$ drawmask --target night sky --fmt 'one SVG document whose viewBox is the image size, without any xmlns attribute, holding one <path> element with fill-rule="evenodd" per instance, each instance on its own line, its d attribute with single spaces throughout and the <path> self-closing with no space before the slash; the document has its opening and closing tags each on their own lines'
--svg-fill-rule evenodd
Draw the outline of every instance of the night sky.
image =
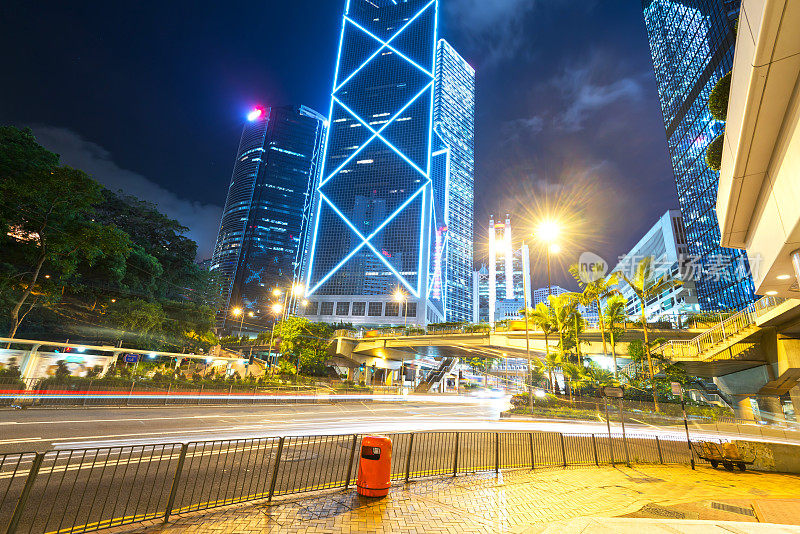
<svg viewBox="0 0 800 534">
<path fill-rule="evenodd" d="M 211 256 L 245 113 L 254 105 L 301 103 L 327 114 L 343 0 L 251 1 L 81 2 L 5 0 L 0 11 L 0 46 L 3 51 L 3 82 L 0 86 L 0 123 L 32 127 L 42 144 L 62 155 L 62 162 L 85 170 L 103 184 L 157 203 L 161 210 L 185 224 L 198 242 L 200 259 Z M 639 0 L 441 0 L 440 32 L 477 70 L 476 127 L 476 262 L 487 256 L 485 222 L 491 214 L 511 213 L 519 235 L 532 231 L 538 219 L 554 211 L 567 223 L 560 262 L 567 266 L 586 250 L 598 253 L 613 265 L 667 209 L 678 207 Z M 534 246 L 534 288 L 545 284 L 546 278 Z M 557 265 L 553 281 L 573 288 L 570 278 Z"/>
</svg>

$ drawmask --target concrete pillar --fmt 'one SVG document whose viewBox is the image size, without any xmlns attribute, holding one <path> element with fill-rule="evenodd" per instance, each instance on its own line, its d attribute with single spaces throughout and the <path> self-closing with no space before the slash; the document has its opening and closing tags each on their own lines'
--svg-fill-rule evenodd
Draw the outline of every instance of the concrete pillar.
<svg viewBox="0 0 800 534">
<path fill-rule="evenodd" d="M 30 350 L 26 352 L 19 363 L 20 371 L 20 378 L 26 382 L 26 389 L 30 384 L 32 379 L 36 377 L 34 375 L 40 359 L 38 352 L 40 345 L 34 345 Z"/>
<path fill-rule="evenodd" d="M 737 395 L 735 398 L 735 409 L 737 418 L 747 421 L 757 421 L 758 419 L 753 410 L 751 402 L 752 397 L 748 396 Z"/>
<path fill-rule="evenodd" d="M 790 396 L 794 410 L 794 421 L 800 423 L 800 385 L 797 385 L 789 391 Z"/>
<path fill-rule="evenodd" d="M 758 399 L 758 404 L 761 411 L 761 419 L 771 423 L 774 422 L 781 422 L 785 421 L 785 417 L 780 397 L 776 396 L 760 396 Z"/>
<path fill-rule="evenodd" d="M 394 372 L 393 371 L 389 369 L 385 369 L 384 372 L 385 378 L 384 382 L 386 386 L 391 386 L 393 382 L 393 376 Z"/>
</svg>

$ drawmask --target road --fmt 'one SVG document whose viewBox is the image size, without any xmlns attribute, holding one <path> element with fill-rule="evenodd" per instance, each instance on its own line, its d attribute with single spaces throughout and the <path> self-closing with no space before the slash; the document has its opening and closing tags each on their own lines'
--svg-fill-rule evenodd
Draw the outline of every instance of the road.
<svg viewBox="0 0 800 534">
<path fill-rule="evenodd" d="M 331 404 L 285 405 L 228 407 L 220 406 L 195 406 L 136 408 L 101 408 L 2 410 L 0 420 L 0 453 L 29 451 L 34 452 L 93 447 L 174 443 L 194 441 L 283 436 L 355 434 L 436 430 L 466 430 L 489 431 L 516 430 L 607 434 L 607 425 L 602 421 L 500 421 L 499 414 L 509 406 L 504 399 L 478 399 L 466 397 L 441 397 L 439 402 L 421 402 L 414 399 L 396 402 L 384 401 Z M 680 437 L 684 430 L 679 426 L 661 427 L 629 421 L 625 423 L 628 432 L 651 435 Z M 705 431 L 696 433 L 696 437 L 716 437 L 739 438 L 738 434 L 720 434 Z M 612 432 L 618 433 L 622 430 L 617 422 L 612 422 Z"/>
</svg>

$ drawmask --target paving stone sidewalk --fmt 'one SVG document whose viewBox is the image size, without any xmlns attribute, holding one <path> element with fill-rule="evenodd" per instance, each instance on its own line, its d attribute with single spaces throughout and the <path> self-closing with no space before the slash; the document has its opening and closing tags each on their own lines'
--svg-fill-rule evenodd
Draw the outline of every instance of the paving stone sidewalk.
<svg viewBox="0 0 800 534">
<path fill-rule="evenodd" d="M 630 468 L 592 467 L 506 472 L 497 477 L 492 474 L 432 479 L 394 486 L 387 498 L 377 500 L 359 497 L 354 490 L 301 495 L 268 504 L 263 501 L 174 517 L 169 524 L 151 524 L 132 529 L 140 533 L 173 532 L 226 533 L 284 532 L 293 533 L 342 532 L 442 533 L 473 532 L 541 533 L 546 532 L 713 532 L 718 528 L 720 532 L 800 532 L 800 527 L 758 526 L 756 522 L 800 525 L 800 476 L 756 472 L 734 473 L 702 467 L 695 471 L 682 467 L 647 466 Z"/>
</svg>

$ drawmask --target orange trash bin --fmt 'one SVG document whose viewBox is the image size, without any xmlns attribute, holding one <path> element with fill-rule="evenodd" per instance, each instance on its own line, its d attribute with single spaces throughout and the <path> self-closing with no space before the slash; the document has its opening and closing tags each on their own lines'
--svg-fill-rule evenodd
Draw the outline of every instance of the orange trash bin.
<svg viewBox="0 0 800 534">
<path fill-rule="evenodd" d="M 365 436 L 361 443 L 361 452 L 356 483 L 358 494 L 370 497 L 381 497 L 386 496 L 391 485 L 391 463 L 392 443 L 390 438 L 381 436 Z"/>
</svg>

